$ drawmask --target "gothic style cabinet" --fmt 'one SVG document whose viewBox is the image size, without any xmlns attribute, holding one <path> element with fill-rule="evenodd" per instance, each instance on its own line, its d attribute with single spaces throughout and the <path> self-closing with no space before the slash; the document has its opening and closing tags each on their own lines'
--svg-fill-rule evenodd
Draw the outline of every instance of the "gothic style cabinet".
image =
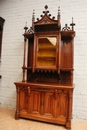
<svg viewBox="0 0 87 130">
<path fill-rule="evenodd" d="M 72 18 L 71 28 L 66 24 L 64 25 L 66 26 L 61 29 L 60 16 L 60 9 L 58 9 L 57 21 L 54 16 L 51 19 L 51 14 L 49 14 L 48 8 L 47 4 L 45 7 L 45 11 L 43 11 L 44 15 L 41 15 L 41 19 L 37 19 L 36 23 L 35 20 L 35 15 L 33 11 L 32 20 L 32 27 L 30 27 L 29 31 L 27 26 L 24 27 L 25 31 L 24 35 L 23 33 L 24 39 L 24 51 L 23 68 L 22 66 L 23 72 L 23 78 L 21 82 L 15 82 L 17 94 L 17 100 L 15 118 L 18 119 L 21 117 L 31 119 L 48 122 L 58 124 L 65 125 L 67 129 L 71 129 L 72 108 L 73 92 L 73 65 L 74 37 L 75 35 L 73 19 Z"/>
</svg>

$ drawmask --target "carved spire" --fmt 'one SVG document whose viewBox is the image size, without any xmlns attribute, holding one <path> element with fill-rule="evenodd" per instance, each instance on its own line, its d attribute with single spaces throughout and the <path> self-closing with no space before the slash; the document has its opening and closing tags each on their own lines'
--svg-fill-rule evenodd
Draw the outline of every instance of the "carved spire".
<svg viewBox="0 0 87 130">
<path fill-rule="evenodd" d="M 26 24 L 24 28 L 26 34 L 27 29 L 28 29 L 27 25 L 27 21 Z"/>
<path fill-rule="evenodd" d="M 65 24 L 65 27 L 62 28 L 62 31 L 69 31 L 70 29 L 71 28 L 67 26 L 69 25 Z"/>
<path fill-rule="evenodd" d="M 35 10 L 33 10 L 32 19 L 32 27 L 34 27 L 35 15 Z"/>
<path fill-rule="evenodd" d="M 60 7 L 58 7 L 58 13 L 57 17 L 58 21 L 58 26 L 61 26 L 60 21 Z"/>
<path fill-rule="evenodd" d="M 57 19 L 60 18 L 60 5 L 58 8 L 58 14 Z"/>
<path fill-rule="evenodd" d="M 71 29 L 74 30 L 75 23 L 73 23 L 73 16 L 72 19 L 72 23 L 69 25 L 73 28 Z"/>
<path fill-rule="evenodd" d="M 50 12 L 47 10 L 48 8 L 47 4 L 44 8 L 45 8 L 45 11 L 43 11 L 44 14 L 48 14 Z"/>
</svg>

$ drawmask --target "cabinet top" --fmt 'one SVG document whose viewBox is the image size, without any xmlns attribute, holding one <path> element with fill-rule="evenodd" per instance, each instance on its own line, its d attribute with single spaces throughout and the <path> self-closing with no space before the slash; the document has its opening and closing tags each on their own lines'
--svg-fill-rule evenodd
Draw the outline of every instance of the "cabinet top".
<svg viewBox="0 0 87 130">
<path fill-rule="evenodd" d="M 72 19 L 72 23 L 70 24 L 71 28 L 66 24 L 64 25 L 66 26 L 61 29 L 60 14 L 60 7 L 58 7 L 58 9 L 57 18 L 55 19 L 54 15 L 52 18 L 51 15 L 49 12 L 47 4 L 45 7 L 45 11 L 43 11 L 43 15 L 42 13 L 40 20 L 38 17 L 36 21 L 35 20 L 35 12 L 33 9 L 32 20 L 32 25 L 28 30 L 27 23 L 25 27 L 24 26 L 25 33 L 24 31 L 24 36 L 30 37 L 31 36 L 33 35 L 31 34 L 38 33 L 51 32 L 55 32 L 53 31 L 58 32 L 69 32 L 71 35 L 71 31 L 73 33 L 74 32 L 74 28 L 75 24 L 73 21 L 73 17 Z"/>
<path fill-rule="evenodd" d="M 59 88 L 63 89 L 61 88 L 68 89 L 74 89 L 74 85 L 64 84 L 51 84 L 53 83 L 49 84 L 46 83 L 42 84 L 44 83 L 40 83 L 26 82 L 15 82 L 14 84 L 19 86 L 23 85 L 27 87 L 32 87 L 30 86 L 35 87 L 49 88 L 54 88 L 54 89 L 56 88 L 61 89 Z"/>
</svg>

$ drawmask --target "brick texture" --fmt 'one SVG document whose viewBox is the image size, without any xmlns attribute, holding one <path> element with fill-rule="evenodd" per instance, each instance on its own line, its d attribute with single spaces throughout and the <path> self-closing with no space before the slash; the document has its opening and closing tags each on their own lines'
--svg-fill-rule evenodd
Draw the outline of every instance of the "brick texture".
<svg viewBox="0 0 87 130">
<path fill-rule="evenodd" d="M 22 78 L 22 69 L 21 69 L 23 61 L 23 38 L 22 34 L 24 33 L 23 26 L 24 28 L 26 21 L 29 28 L 31 26 L 32 14 L 34 8 L 35 10 L 35 18 L 39 17 L 40 19 L 40 15 L 41 15 L 45 5 L 47 4 L 52 15 L 57 17 L 58 6 L 60 6 L 61 12 L 61 20 L 62 26 L 61 24 L 62 28 L 66 22 L 67 23 L 70 24 L 72 20 L 72 17 L 74 17 L 74 21 L 76 24 L 75 29 L 76 33 L 74 48 L 74 81 L 75 87 L 74 91 L 73 108 L 73 118 L 76 118 L 87 119 L 87 42 L 87 0 L 81 1 L 83 0 L 65 0 L 67 1 L 61 0 L 37 0 L 39 1 L 31 0 L 0 0 L 0 16 L 4 18 L 6 20 L 4 26 L 3 34 L 2 47 L 2 57 L 0 65 L 0 74 L 2 75 L 2 79 L 0 79 L 0 105 L 1 107 L 14 108 L 15 110 L 16 102 L 16 91 L 14 83 L 16 81 L 20 81 Z"/>
</svg>

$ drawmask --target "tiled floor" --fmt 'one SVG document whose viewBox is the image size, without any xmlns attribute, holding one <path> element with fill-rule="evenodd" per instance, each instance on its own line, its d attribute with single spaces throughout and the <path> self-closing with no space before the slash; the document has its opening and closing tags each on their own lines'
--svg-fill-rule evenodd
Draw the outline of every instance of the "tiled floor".
<svg viewBox="0 0 87 130">
<path fill-rule="evenodd" d="M 57 125 L 45 123 L 34 121 L 23 119 L 15 120 L 14 116 L 15 112 L 15 111 L 10 109 L 0 108 L 0 130 L 66 130 L 64 126 Z M 85 120 L 73 119 L 72 122 L 72 130 L 87 130 L 87 120 Z"/>
</svg>

